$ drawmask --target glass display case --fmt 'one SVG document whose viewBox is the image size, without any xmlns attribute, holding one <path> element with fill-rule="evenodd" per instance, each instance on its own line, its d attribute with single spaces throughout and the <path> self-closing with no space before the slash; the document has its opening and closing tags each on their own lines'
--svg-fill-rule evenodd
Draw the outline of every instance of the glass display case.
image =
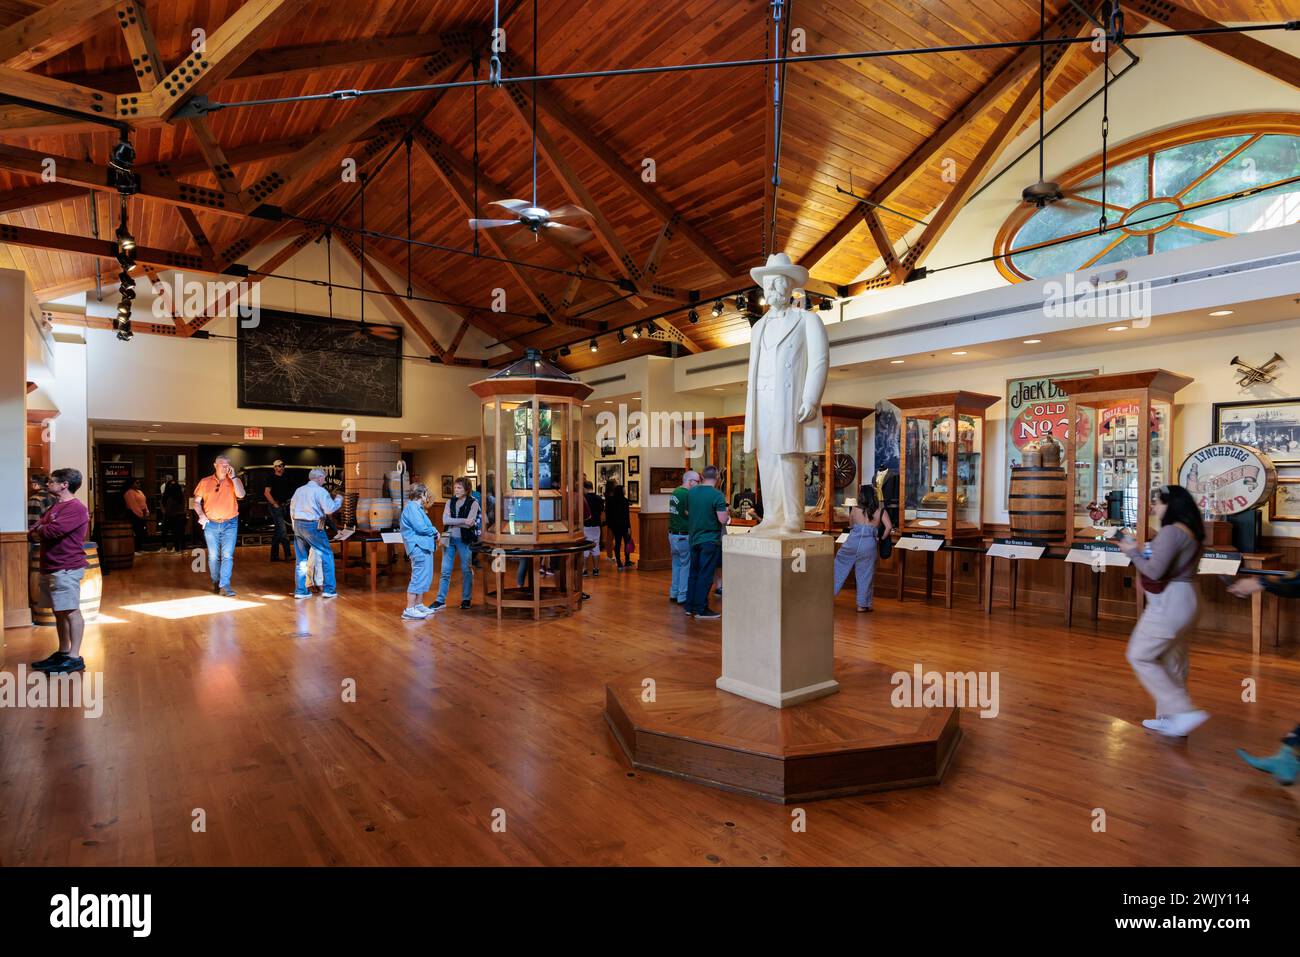
<svg viewBox="0 0 1300 957">
<path fill-rule="evenodd" d="M 717 429 L 715 425 L 711 424 L 711 420 L 706 419 L 698 437 L 694 435 L 693 426 L 689 425 L 685 427 L 684 437 L 686 442 L 685 468 L 694 470 L 701 473 L 706 466 L 718 464 L 715 445 Z M 693 450 L 698 450 L 698 454 L 692 454 Z"/>
<path fill-rule="evenodd" d="M 821 407 L 825 441 L 823 454 L 808 456 L 805 465 L 804 525 L 806 530 L 827 532 L 848 526 L 849 521 L 849 500 L 856 501 L 859 487 L 865 480 L 861 474 L 863 422 L 875 410 L 861 407 L 828 404 Z"/>
<path fill-rule="evenodd" d="M 760 499 L 759 479 L 756 453 L 744 451 L 745 428 L 743 415 L 725 417 L 719 421 L 725 424 L 726 444 L 726 459 L 725 492 L 729 506 L 732 510 L 732 522 L 738 525 L 756 525 L 760 516 L 749 508 L 748 502 L 758 503 Z"/>
<path fill-rule="evenodd" d="M 1066 509 L 1073 540 L 1111 538 L 1123 527 L 1134 531 L 1139 539 L 1149 540 L 1158 529 L 1150 505 L 1153 490 L 1174 480 L 1171 445 L 1174 394 L 1194 380 L 1160 369 L 1052 381 L 1068 397 L 1068 421 L 1091 423 L 1091 429 L 1078 428 L 1073 441 L 1066 441 L 1067 498 Z"/>
<path fill-rule="evenodd" d="M 977 538 L 982 534 L 984 489 L 983 484 L 984 420 L 987 408 L 998 402 L 1000 397 L 962 391 L 896 398 L 889 400 L 901 410 L 900 469 L 902 489 L 901 530 L 942 534 L 945 539 Z"/>
<path fill-rule="evenodd" d="M 484 518 L 483 541 L 485 545 L 519 546 L 561 544 L 583 540 L 581 493 L 581 404 L 592 390 L 530 351 L 529 355 L 496 374 L 469 386 L 482 401 L 481 457 L 484 493 L 490 505 Z"/>
</svg>

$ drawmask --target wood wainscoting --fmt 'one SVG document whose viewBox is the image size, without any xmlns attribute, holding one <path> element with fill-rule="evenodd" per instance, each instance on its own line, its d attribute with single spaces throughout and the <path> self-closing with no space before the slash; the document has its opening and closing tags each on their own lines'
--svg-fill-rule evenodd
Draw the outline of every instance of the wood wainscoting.
<svg viewBox="0 0 1300 957">
<path fill-rule="evenodd" d="M 3 611 L 5 628 L 23 627 L 32 625 L 29 590 L 29 543 L 25 532 L 7 532 L 0 532 L 0 576 L 3 586 Z"/>
<path fill-rule="evenodd" d="M 639 515 L 636 534 L 638 561 L 638 569 L 646 571 L 655 571 L 669 569 L 673 566 L 668 541 L 668 512 L 650 513 L 642 511 Z"/>
</svg>

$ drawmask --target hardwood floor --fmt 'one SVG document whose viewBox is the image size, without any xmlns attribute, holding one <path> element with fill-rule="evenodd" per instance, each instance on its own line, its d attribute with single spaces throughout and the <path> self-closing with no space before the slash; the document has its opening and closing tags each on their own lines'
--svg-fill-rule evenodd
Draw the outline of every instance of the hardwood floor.
<svg viewBox="0 0 1300 957">
<path fill-rule="evenodd" d="M 479 610 L 448 609 L 423 624 L 400 621 L 402 583 L 371 596 L 356 573 L 336 602 L 292 600 L 291 565 L 270 565 L 262 548 L 238 551 L 234 601 L 212 597 L 186 558 L 153 554 L 105 579 L 104 611 L 116 620 L 87 627 L 88 667 L 104 671 L 105 710 L 96 720 L 70 710 L 0 708 L 0 865 L 545 864 L 713 865 L 1072 864 L 1295 864 L 1300 858 L 1300 795 L 1238 762 L 1233 747 L 1271 753 L 1300 715 L 1300 656 L 1293 641 L 1253 659 L 1242 635 L 1200 635 L 1193 644 L 1191 693 L 1214 717 L 1186 744 L 1159 739 L 1138 724 L 1153 709 L 1124 661 L 1126 630 L 1119 624 L 1060 626 L 1059 615 L 1002 609 L 987 618 L 975 602 L 899 604 L 878 594 L 875 614 L 855 614 L 850 586 L 836 604 L 837 657 L 873 659 L 901 670 L 998 671 L 1001 714 L 984 720 L 971 708 L 961 715 L 964 738 L 942 785 L 809 803 L 806 832 L 792 831 L 792 809 L 630 769 L 602 719 L 605 682 L 656 657 L 718 652 L 720 623 L 689 620 L 665 600 L 669 572 L 603 572 L 589 587 L 594 599 L 573 619 L 497 622 Z M 9 629 L 6 671 L 47 654 L 53 629 Z M 1257 681 L 1258 703 L 1240 700 L 1247 676 Z M 356 703 L 342 701 L 345 679 L 356 680 Z M 1105 833 L 1092 831 L 1096 807 L 1106 813 Z M 206 832 L 192 830 L 195 809 L 206 814 Z"/>
</svg>

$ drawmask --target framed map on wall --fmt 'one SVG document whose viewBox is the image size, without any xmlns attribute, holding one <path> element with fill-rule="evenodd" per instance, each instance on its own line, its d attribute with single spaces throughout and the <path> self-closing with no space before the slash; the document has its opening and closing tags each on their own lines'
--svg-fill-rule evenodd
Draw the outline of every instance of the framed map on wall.
<svg viewBox="0 0 1300 957">
<path fill-rule="evenodd" d="M 237 328 L 238 407 L 326 413 L 396 417 L 402 416 L 402 334 L 399 328 L 273 310 L 261 309 L 256 325 Z"/>
</svg>

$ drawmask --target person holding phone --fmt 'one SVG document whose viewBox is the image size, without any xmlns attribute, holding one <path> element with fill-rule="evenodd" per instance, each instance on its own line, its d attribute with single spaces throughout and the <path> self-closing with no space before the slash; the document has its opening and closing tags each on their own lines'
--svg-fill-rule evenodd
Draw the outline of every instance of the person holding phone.
<svg viewBox="0 0 1300 957">
<path fill-rule="evenodd" d="M 1126 534 L 1117 542 L 1121 551 L 1130 557 L 1146 596 L 1145 607 L 1128 643 L 1127 658 L 1137 677 L 1156 702 L 1156 718 L 1143 720 L 1143 726 L 1168 737 L 1184 737 L 1210 717 L 1206 712 L 1195 707 L 1187 691 L 1188 662 L 1187 637 L 1196 623 L 1198 611 L 1195 577 L 1205 535 L 1202 514 L 1191 494 L 1181 485 L 1165 485 L 1153 495 L 1152 508 L 1154 517 L 1160 522 L 1160 531 L 1146 550 L 1131 536 Z"/>
<path fill-rule="evenodd" d="M 221 455 L 214 459 L 214 472 L 199 482 L 194 493 L 194 508 L 206 542 L 208 566 L 213 592 L 232 598 L 236 594 L 230 586 L 233 569 L 233 559 L 238 537 L 238 502 L 244 498 L 245 489 L 227 456 Z"/>
</svg>

